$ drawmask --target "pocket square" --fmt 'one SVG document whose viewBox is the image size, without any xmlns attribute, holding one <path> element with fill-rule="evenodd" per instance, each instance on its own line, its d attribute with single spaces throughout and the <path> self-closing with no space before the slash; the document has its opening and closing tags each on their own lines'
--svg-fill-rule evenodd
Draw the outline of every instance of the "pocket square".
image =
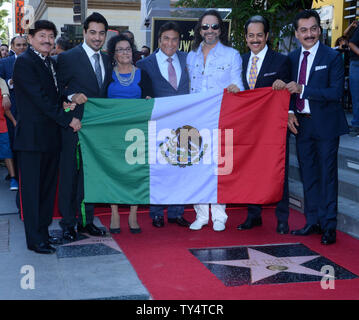
<svg viewBox="0 0 359 320">
<path fill-rule="evenodd" d="M 277 74 L 277 72 L 274 72 L 270 73 L 266 73 L 262 76 L 265 76 L 263 77 L 270 76 Z"/>
<path fill-rule="evenodd" d="M 321 66 L 317 66 L 315 67 L 315 71 L 322 70 L 322 69 L 326 69 L 328 67 L 325 65 Z"/>
</svg>

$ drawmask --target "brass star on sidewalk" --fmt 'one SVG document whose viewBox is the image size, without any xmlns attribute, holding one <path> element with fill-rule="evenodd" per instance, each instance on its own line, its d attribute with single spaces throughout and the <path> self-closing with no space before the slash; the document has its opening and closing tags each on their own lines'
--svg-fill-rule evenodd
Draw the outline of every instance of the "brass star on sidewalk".
<svg viewBox="0 0 359 320">
<path fill-rule="evenodd" d="M 203 263 L 224 265 L 249 268 L 251 271 L 251 282 L 252 284 L 260 280 L 264 279 L 281 272 L 286 272 L 319 276 L 320 277 L 325 276 L 321 272 L 302 266 L 302 264 L 320 257 L 319 255 L 302 256 L 278 257 L 264 253 L 254 249 L 248 248 L 249 259 L 213 261 L 203 261 Z"/>
<path fill-rule="evenodd" d="M 102 244 L 115 250 L 122 253 L 122 251 L 118 245 L 113 239 L 111 236 L 99 237 L 93 236 L 86 234 L 87 238 L 72 242 L 62 245 L 62 247 L 69 246 L 89 245 L 94 244 Z"/>
</svg>

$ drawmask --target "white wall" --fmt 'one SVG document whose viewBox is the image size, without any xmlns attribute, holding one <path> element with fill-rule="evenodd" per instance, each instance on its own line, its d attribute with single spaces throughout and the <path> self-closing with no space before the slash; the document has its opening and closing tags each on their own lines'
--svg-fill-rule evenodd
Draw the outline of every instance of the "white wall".
<svg viewBox="0 0 359 320">
<path fill-rule="evenodd" d="M 100 13 L 107 19 L 109 26 L 128 26 L 130 31 L 134 32 L 135 38 L 135 42 L 140 49 L 145 43 L 145 36 L 140 29 L 141 23 L 141 14 L 139 10 L 106 10 L 98 9 L 94 10 L 90 9 L 87 13 L 88 16 L 95 11 Z M 41 19 L 46 19 L 52 21 L 56 26 L 60 35 L 61 26 L 62 28 L 66 24 L 73 24 L 73 12 L 72 8 L 57 8 L 49 7 L 44 13 Z"/>
</svg>

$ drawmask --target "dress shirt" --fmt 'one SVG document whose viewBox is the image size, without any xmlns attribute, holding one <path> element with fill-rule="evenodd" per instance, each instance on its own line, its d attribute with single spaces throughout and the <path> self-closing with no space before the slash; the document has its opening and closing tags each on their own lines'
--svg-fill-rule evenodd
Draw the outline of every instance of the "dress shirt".
<svg viewBox="0 0 359 320">
<path fill-rule="evenodd" d="M 306 81 L 304 86 L 303 84 L 302 94 L 301 92 L 300 97 L 301 99 L 302 97 L 305 89 L 305 85 L 307 85 L 310 73 L 310 71 L 312 67 L 315 56 L 319 47 L 319 41 L 317 41 L 317 42 L 313 47 L 308 50 L 307 50 L 302 47 L 299 62 L 297 80 L 297 84 L 299 80 L 300 67 L 304 56 L 303 51 L 309 51 L 310 53 L 307 57 Z M 304 109 L 299 113 L 310 113 L 309 101 L 306 99 L 304 99 Z"/>
<path fill-rule="evenodd" d="M 101 69 L 102 75 L 102 81 L 104 81 L 105 73 L 105 69 L 101 53 L 99 52 L 101 51 L 95 51 L 87 45 L 85 41 L 84 41 L 82 45 L 82 46 L 86 53 L 93 68 L 94 73 L 96 74 L 95 67 L 95 58 L 92 56 L 96 53 L 100 53 L 100 57 L 99 61 Z M 72 97 L 76 94 L 72 94 L 67 97 L 69 101 L 72 101 Z"/>
<path fill-rule="evenodd" d="M 94 71 L 95 73 L 95 61 L 94 54 L 98 53 L 100 54 L 100 58 L 99 60 L 102 73 L 102 81 L 104 81 L 105 75 L 105 69 L 102 57 L 100 51 L 95 51 L 87 45 L 85 41 L 84 41 L 82 46 L 86 53 L 90 61 Z"/>
<path fill-rule="evenodd" d="M 160 48 L 156 54 L 156 59 L 162 76 L 168 81 L 169 81 L 168 71 L 168 67 L 169 63 L 167 60 L 169 58 Z M 170 57 L 174 60 L 172 60 L 172 65 L 173 65 L 176 72 L 177 84 L 177 88 L 179 85 L 182 71 L 179 59 L 176 53 Z"/>
<path fill-rule="evenodd" d="M 253 57 L 255 57 L 255 55 L 258 59 L 256 64 L 257 68 L 257 78 L 260 71 L 263 61 L 268 50 L 268 46 L 266 44 L 265 46 L 257 55 L 252 52 L 251 53 L 248 63 L 246 75 L 247 81 L 249 84 L 249 78 L 252 62 Z"/>
<path fill-rule="evenodd" d="M 241 76 L 242 66 L 242 60 L 238 51 L 233 48 L 225 46 L 219 41 L 214 48 L 211 49 L 207 56 L 205 65 L 204 62 L 204 58 L 202 50 L 203 42 L 197 50 L 189 52 L 187 59 L 187 66 L 190 78 L 190 93 L 193 93 L 207 91 L 213 89 L 222 90 L 226 88 L 231 84 L 235 84 L 242 92 L 244 88 Z"/>
</svg>

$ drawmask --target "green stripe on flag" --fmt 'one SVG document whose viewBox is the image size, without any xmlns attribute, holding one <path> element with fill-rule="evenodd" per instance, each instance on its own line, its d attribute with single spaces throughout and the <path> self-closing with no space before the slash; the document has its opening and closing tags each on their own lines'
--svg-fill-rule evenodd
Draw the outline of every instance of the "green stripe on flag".
<svg viewBox="0 0 359 320">
<path fill-rule="evenodd" d="M 82 128 L 79 132 L 79 136 L 81 147 L 84 174 L 85 202 L 96 203 L 124 203 L 122 199 L 126 199 L 126 204 L 134 204 L 149 203 L 150 192 L 149 188 L 148 139 L 148 122 L 151 118 L 154 100 L 134 99 L 98 99 L 92 98 L 85 104 L 82 122 Z M 96 175 L 88 174 L 96 171 Z M 140 147 L 146 145 L 145 149 Z"/>
</svg>

